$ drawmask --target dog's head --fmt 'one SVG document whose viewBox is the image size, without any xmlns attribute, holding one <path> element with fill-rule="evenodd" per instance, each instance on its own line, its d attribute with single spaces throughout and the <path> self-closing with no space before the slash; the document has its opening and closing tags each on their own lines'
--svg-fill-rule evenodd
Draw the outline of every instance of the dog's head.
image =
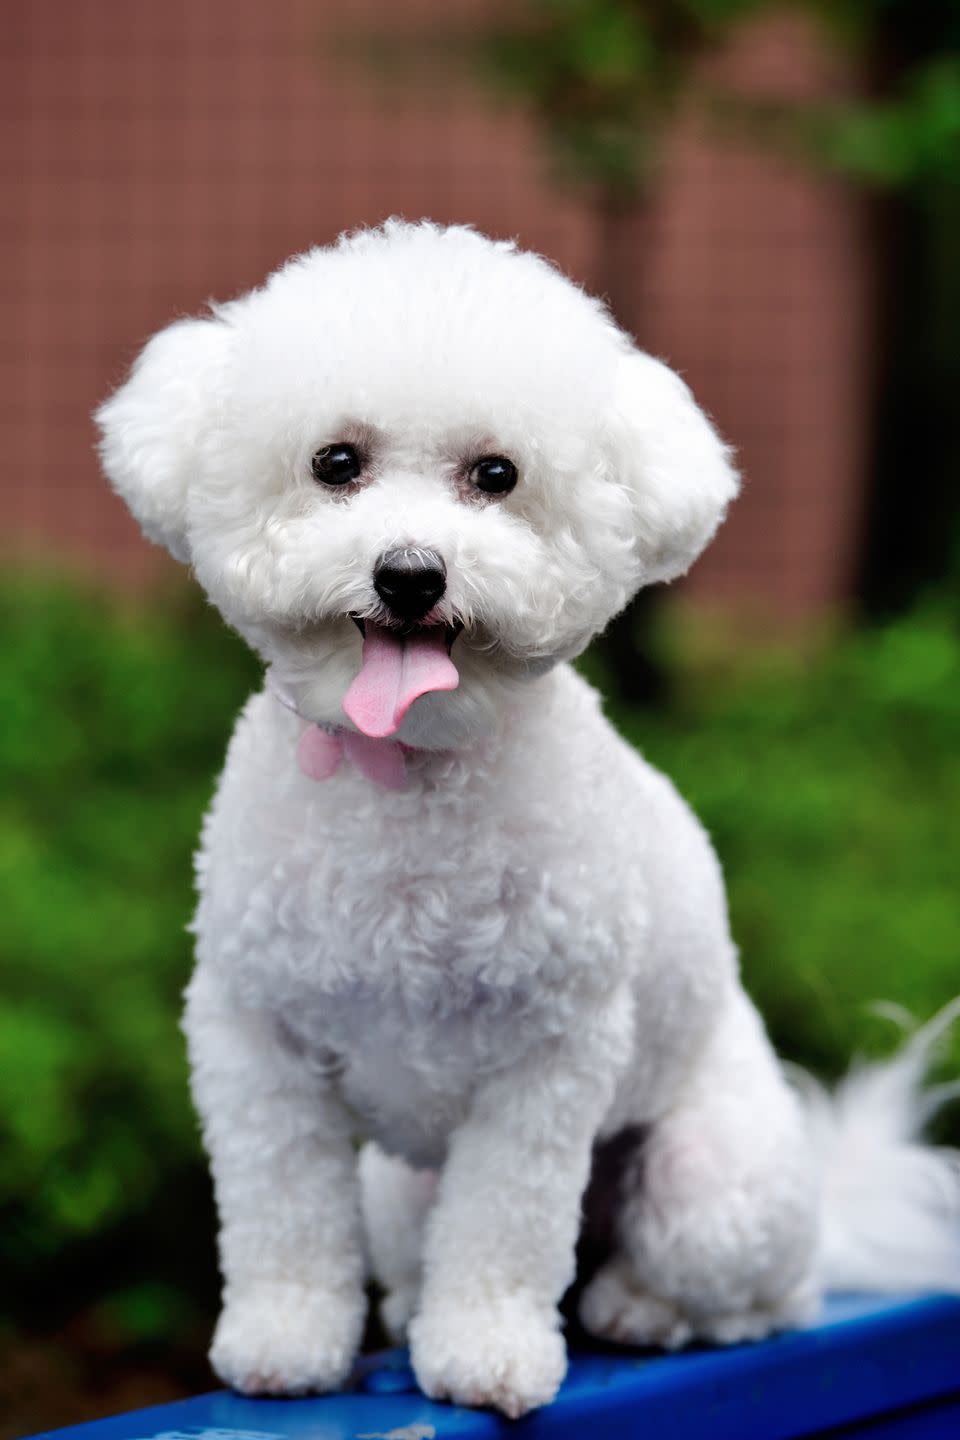
<svg viewBox="0 0 960 1440">
<path fill-rule="evenodd" d="M 634 347 L 603 308 L 540 258 L 464 229 L 392 222 L 290 261 L 257 290 L 198 319 L 180 320 L 150 340 L 126 382 L 98 411 L 104 470 L 148 534 L 190 565 L 222 615 L 257 649 L 305 717 L 342 724 L 344 699 L 359 728 L 387 732 L 402 719 L 401 738 L 419 746 L 453 746 L 489 727 L 505 690 L 580 652 L 641 586 L 682 575 L 711 538 L 737 488 L 728 452 L 678 376 Z"/>
</svg>

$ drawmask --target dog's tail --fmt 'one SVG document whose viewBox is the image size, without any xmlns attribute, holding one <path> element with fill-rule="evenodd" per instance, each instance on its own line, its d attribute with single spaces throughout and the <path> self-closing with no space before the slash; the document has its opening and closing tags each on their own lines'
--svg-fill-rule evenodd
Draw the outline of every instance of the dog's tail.
<svg viewBox="0 0 960 1440">
<path fill-rule="evenodd" d="M 820 1275 L 824 1288 L 835 1290 L 904 1292 L 930 1290 L 960 1292 L 960 1151 L 932 1146 L 921 1139 L 925 1127 L 944 1102 L 960 1093 L 960 1081 L 932 1087 L 925 1084 L 934 1050 L 960 1012 L 960 995 L 924 1026 L 915 1030 L 896 1055 L 885 1062 L 855 1065 L 832 1094 L 805 1075 L 800 1082 L 822 1166 L 824 1193 Z"/>
</svg>

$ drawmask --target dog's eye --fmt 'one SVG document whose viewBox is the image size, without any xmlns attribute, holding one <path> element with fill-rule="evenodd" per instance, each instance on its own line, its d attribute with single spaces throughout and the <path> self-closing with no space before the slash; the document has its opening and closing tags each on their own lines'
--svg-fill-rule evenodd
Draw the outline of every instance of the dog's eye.
<svg viewBox="0 0 960 1440">
<path fill-rule="evenodd" d="M 311 466 L 313 475 L 316 480 L 326 485 L 337 486 L 348 484 L 360 477 L 362 466 L 361 459 L 354 447 L 348 444 L 339 443 L 326 446 L 316 452 L 312 458 Z"/>
<path fill-rule="evenodd" d="M 505 494 L 512 490 L 517 483 L 518 475 L 517 468 L 510 460 L 500 456 L 488 456 L 482 458 L 475 463 L 470 472 L 470 479 L 479 490 L 489 494 Z"/>
</svg>

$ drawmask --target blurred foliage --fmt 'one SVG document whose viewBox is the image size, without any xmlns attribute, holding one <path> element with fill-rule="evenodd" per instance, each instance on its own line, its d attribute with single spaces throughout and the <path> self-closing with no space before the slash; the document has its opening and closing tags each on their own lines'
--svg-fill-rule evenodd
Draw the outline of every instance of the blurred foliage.
<svg viewBox="0 0 960 1440">
<path fill-rule="evenodd" d="M 385 84 L 420 80 L 438 91 L 470 72 L 497 94 L 528 107 L 563 175 L 595 187 L 607 203 L 641 201 L 656 179 L 660 154 L 675 108 L 691 100 L 720 125 L 740 125 L 758 145 L 774 146 L 867 184 L 902 187 L 924 179 L 960 178 L 960 0 L 520 0 L 498 5 L 480 27 L 455 15 L 427 30 L 378 18 L 375 27 L 351 26 L 342 46 L 376 68 Z M 718 53 L 748 19 L 792 10 L 811 16 L 830 46 L 851 55 L 860 84 L 843 98 L 748 96 L 722 88 L 698 63 Z"/>
<path fill-rule="evenodd" d="M 926 178 L 960 178 L 960 0 L 680 0 L 528 0 L 508 7 L 476 41 L 475 58 L 489 84 L 529 105 L 565 173 L 625 197 L 640 197 L 655 178 L 658 157 L 671 114 L 679 102 L 695 98 L 718 121 L 738 120 L 759 144 L 776 145 L 868 184 L 902 185 Z M 718 51 L 742 22 L 760 13 L 781 13 L 790 9 L 812 15 L 829 41 L 854 56 L 863 85 L 844 99 L 748 97 L 715 90 L 716 82 L 695 72 L 695 62 Z"/>
<path fill-rule="evenodd" d="M 0 1309 L 17 1322 L 49 1316 L 51 1305 L 97 1297 L 99 1322 L 145 1341 L 183 1333 L 213 1297 L 213 1224 L 177 1025 L 179 996 L 189 970 L 190 856 L 236 708 L 258 680 L 258 667 L 210 610 L 182 595 L 140 606 L 52 582 L 10 579 L 0 584 L 0 635 L 4 656 L 0 701 L 0 1260 L 7 1281 Z M 870 1021 L 865 1003 L 883 996 L 926 1017 L 957 989 L 958 898 L 956 813 L 960 812 L 960 648 L 946 609 L 931 603 L 912 618 L 869 634 L 848 636 L 805 659 L 767 652 L 745 661 L 700 659 L 666 636 L 681 681 L 669 711 L 615 714 L 626 734 L 673 777 L 712 831 L 728 871 L 735 928 L 748 977 L 784 1053 L 833 1073 L 859 1043 L 891 1043 L 889 1022 Z"/>
<path fill-rule="evenodd" d="M 734 929 L 747 982 L 782 1053 L 828 1075 L 838 1074 L 858 1047 L 888 1050 L 894 1038 L 889 1021 L 870 1016 L 872 1002 L 889 999 L 925 1019 L 960 989 L 960 837 L 955 820 L 960 799 L 960 640 L 952 601 L 942 600 L 888 626 L 846 635 L 814 652 L 763 649 L 720 662 L 678 663 L 678 644 L 667 636 L 668 661 L 678 676 L 670 708 L 643 712 L 615 705 L 607 707 L 623 733 L 672 778 L 707 826 L 725 866 Z"/>
<path fill-rule="evenodd" d="M 750 135 L 761 143 L 776 146 L 814 164 L 874 187 L 907 189 L 960 181 L 960 0 L 793 0 L 793 8 L 806 11 L 816 17 L 827 40 L 851 56 L 860 82 L 856 90 L 840 100 L 727 97 L 717 108 L 717 116 L 740 116 Z"/>
<path fill-rule="evenodd" d="M 31 1275 L 24 1298 L 35 1297 L 47 1268 L 59 1265 L 70 1246 L 143 1221 L 138 1244 L 150 1271 L 150 1249 L 182 1224 L 176 1180 L 200 1155 L 185 1086 L 185 1061 L 175 1019 L 190 957 L 191 850 L 234 713 L 258 673 L 243 647 L 195 602 L 134 610 L 119 601 L 36 580 L 0 585 L 0 635 L 5 661 L 0 682 L 0 1265 L 7 1277 Z M 159 1304 L 155 1292 L 139 1292 L 129 1300 L 142 1319 Z"/>
<path fill-rule="evenodd" d="M 493 25 L 479 40 L 478 53 L 484 74 L 495 87 L 530 103 L 563 170 L 570 176 L 598 184 L 602 190 L 627 196 L 643 190 L 654 178 L 665 119 L 682 96 L 694 60 L 717 47 L 731 28 L 763 7 L 763 0 L 527 0 L 526 4 L 511 7 L 509 23 Z"/>
</svg>

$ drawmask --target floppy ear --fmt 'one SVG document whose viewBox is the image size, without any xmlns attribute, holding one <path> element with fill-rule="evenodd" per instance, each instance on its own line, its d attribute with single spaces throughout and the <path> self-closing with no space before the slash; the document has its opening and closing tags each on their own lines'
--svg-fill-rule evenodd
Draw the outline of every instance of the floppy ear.
<svg viewBox="0 0 960 1440">
<path fill-rule="evenodd" d="M 148 538 L 167 547 L 178 561 L 190 561 L 187 531 L 187 496 L 190 480 L 199 466 L 203 441 L 214 421 L 220 393 L 230 326 L 216 317 L 180 320 L 152 337 L 134 364 L 128 379 L 94 414 L 102 436 L 98 447 L 104 471 L 118 494 L 127 504 Z"/>
<path fill-rule="evenodd" d="M 632 348 L 619 362 L 610 427 L 615 477 L 630 493 L 634 516 L 636 553 L 639 562 L 641 585 L 671 580 L 685 573 L 713 536 L 738 490 L 738 478 L 730 453 L 680 377 L 661 362 Z"/>
</svg>

